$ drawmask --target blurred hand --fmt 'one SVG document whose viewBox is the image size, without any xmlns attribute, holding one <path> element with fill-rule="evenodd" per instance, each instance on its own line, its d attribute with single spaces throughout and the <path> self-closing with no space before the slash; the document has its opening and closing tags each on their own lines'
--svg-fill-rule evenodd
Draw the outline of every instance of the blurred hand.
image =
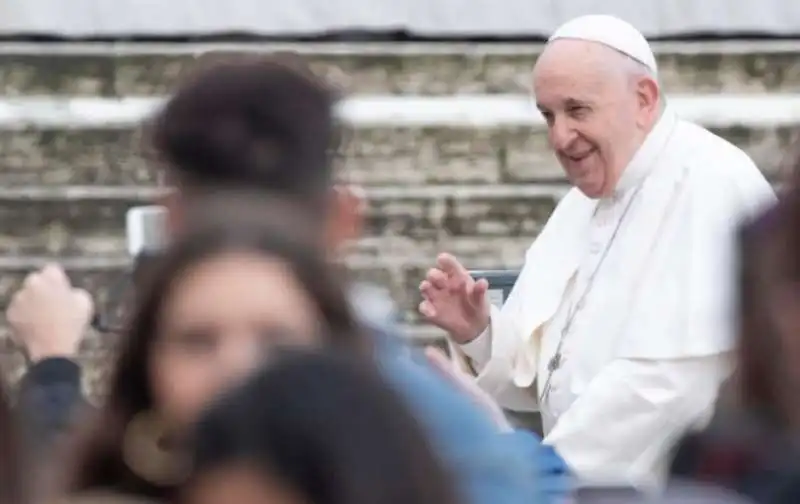
<svg viewBox="0 0 800 504">
<path fill-rule="evenodd" d="M 490 306 L 487 298 L 488 282 L 484 279 L 474 280 L 456 258 L 449 254 L 439 254 L 436 267 L 429 270 L 425 279 L 419 286 L 423 299 L 418 309 L 426 320 L 448 332 L 455 341 L 460 344 L 468 343 L 482 333 L 489 324 Z"/>
<path fill-rule="evenodd" d="M 441 350 L 429 346 L 425 351 L 426 357 L 435 370 L 458 389 L 472 400 L 482 410 L 486 413 L 501 432 L 511 432 L 513 428 L 501 408 L 493 398 L 476 384 L 473 377 L 459 370 Z"/>
<path fill-rule="evenodd" d="M 90 322 L 94 310 L 92 298 L 85 290 L 73 288 L 62 268 L 52 263 L 39 271 L 29 274 L 24 281 L 20 290 L 14 294 L 6 313 L 15 341 L 26 349 L 29 357 L 34 361 L 47 357 L 64 356 L 72 356 L 77 353 L 81 339 Z"/>
</svg>

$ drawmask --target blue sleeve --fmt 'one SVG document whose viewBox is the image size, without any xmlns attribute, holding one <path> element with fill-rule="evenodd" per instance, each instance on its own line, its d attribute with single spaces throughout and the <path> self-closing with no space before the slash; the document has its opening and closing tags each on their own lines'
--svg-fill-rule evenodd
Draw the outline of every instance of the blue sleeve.
<svg viewBox="0 0 800 504">
<path fill-rule="evenodd" d="M 465 502 L 469 504 L 538 504 L 543 502 L 538 488 L 536 460 L 498 431 L 486 416 L 469 400 L 427 366 L 408 357 L 388 356 L 384 354 L 378 358 L 386 377 L 406 399 L 417 417 L 429 433 L 434 446 L 454 475 Z"/>
<path fill-rule="evenodd" d="M 38 456 L 47 456 L 57 438 L 68 431 L 79 409 L 87 404 L 82 394 L 81 385 L 81 370 L 78 364 L 66 358 L 48 358 L 32 365 L 22 379 L 20 386 L 17 408 L 22 420 L 29 448 Z"/>
<path fill-rule="evenodd" d="M 526 457 L 534 463 L 533 469 L 535 473 L 532 477 L 537 481 L 537 489 L 544 502 L 563 502 L 573 490 L 573 477 L 566 463 L 551 446 L 542 444 L 540 438 L 531 432 L 518 430 L 512 433 L 505 434 L 510 442 L 517 446 L 526 453 Z"/>
</svg>

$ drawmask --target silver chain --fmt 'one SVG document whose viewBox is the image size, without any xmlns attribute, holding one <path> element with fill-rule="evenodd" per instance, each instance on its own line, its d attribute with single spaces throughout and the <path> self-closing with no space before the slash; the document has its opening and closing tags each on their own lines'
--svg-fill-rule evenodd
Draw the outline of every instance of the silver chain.
<svg viewBox="0 0 800 504">
<path fill-rule="evenodd" d="M 554 356 L 549 360 L 547 368 L 548 374 L 541 394 L 538 400 L 540 408 L 547 397 L 548 398 L 551 388 L 551 381 L 556 370 L 560 367 L 562 358 L 562 347 L 578 312 L 581 308 L 586 298 L 591 291 L 596 278 L 603 265 L 608 254 L 628 213 L 644 184 L 640 184 L 625 207 L 610 238 L 607 243 L 597 265 L 594 269 L 587 282 L 586 287 L 577 301 L 572 303 L 566 318 Z M 596 217 L 597 211 L 597 207 L 594 214 Z"/>
</svg>

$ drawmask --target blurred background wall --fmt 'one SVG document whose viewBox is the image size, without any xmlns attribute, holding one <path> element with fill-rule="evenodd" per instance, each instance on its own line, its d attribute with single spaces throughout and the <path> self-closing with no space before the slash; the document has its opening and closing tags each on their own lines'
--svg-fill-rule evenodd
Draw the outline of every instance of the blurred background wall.
<svg viewBox="0 0 800 504">
<path fill-rule="evenodd" d="M 146 203 L 163 190 L 142 157 L 139 125 L 199 54 L 209 51 L 297 51 L 348 93 L 340 113 L 352 129 L 341 178 L 366 187 L 368 235 L 353 247 L 349 262 L 357 277 L 390 287 L 412 336 L 421 342 L 440 341 L 441 334 L 416 322 L 417 284 L 439 250 L 451 251 L 472 269 L 519 268 L 525 251 L 566 188 L 561 170 L 547 148 L 544 122 L 531 105 L 528 80 L 543 39 L 557 24 L 583 13 L 614 13 L 632 22 L 654 40 L 662 82 L 671 103 L 687 118 L 707 126 L 746 150 L 777 185 L 781 179 L 781 164 L 800 119 L 800 2 L 789 0 L 705 0 L 532 1 L 528 0 L 297 0 L 291 3 L 254 0 L 4 0 L 0 5 L 0 302 L 4 307 L 27 271 L 55 258 L 67 267 L 73 280 L 93 292 L 102 307 L 128 270 L 123 218 L 128 207 Z M 102 365 L 114 343 L 110 335 L 88 337 L 82 359 Z M 3 358 L 19 362 L 6 337 Z M 99 379 L 104 366 L 98 365 L 88 379 Z"/>
<path fill-rule="evenodd" d="M 565 20 L 588 12 L 623 15 L 649 37 L 695 36 L 699 34 L 728 36 L 737 35 L 794 36 L 800 34 L 800 4 L 787 0 L 762 0 L 757 3 L 740 0 L 481 0 L 310 0 L 290 2 L 254 0 L 113 0 L 5 0 L 0 6 L 0 33 L 7 35 L 29 34 L 74 37 L 117 37 L 140 36 L 171 37 L 221 35 L 233 33 L 275 37 L 324 35 L 342 31 L 381 32 L 405 32 L 411 36 L 461 38 L 465 37 L 518 38 L 544 37 Z"/>
</svg>

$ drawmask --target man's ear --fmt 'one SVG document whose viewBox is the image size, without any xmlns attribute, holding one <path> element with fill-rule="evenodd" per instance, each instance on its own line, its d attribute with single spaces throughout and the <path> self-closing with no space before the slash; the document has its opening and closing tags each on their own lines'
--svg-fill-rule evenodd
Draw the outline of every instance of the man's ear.
<svg viewBox="0 0 800 504">
<path fill-rule="evenodd" d="M 363 223 L 363 214 L 366 204 L 366 197 L 362 189 L 357 186 L 337 185 L 332 189 L 331 202 L 331 208 L 326 229 L 329 247 L 335 250 L 361 237 Z"/>
<path fill-rule="evenodd" d="M 639 116 L 642 118 L 641 122 L 643 123 L 649 118 L 657 116 L 659 111 L 660 97 L 660 89 L 658 83 L 650 76 L 640 78 L 637 85 L 637 92 L 640 110 L 645 112 Z M 639 125 L 644 127 L 644 124 Z"/>
</svg>

